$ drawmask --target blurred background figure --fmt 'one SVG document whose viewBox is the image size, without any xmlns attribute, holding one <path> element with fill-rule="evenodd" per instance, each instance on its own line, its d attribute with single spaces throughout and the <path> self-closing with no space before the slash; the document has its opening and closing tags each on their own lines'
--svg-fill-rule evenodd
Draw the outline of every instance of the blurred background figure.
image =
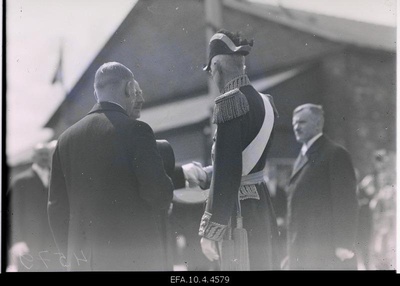
<svg viewBox="0 0 400 286">
<path fill-rule="evenodd" d="M 375 151 L 374 158 L 375 167 L 374 174 L 374 186 L 375 190 L 374 195 L 369 205 L 372 212 L 371 263 L 372 261 L 371 269 L 376 270 L 391 269 L 395 269 L 395 263 L 396 255 L 395 251 L 396 247 L 396 188 L 395 153 L 383 149 Z"/>
<path fill-rule="evenodd" d="M 344 147 L 331 140 L 323 133 L 324 121 L 324 111 L 321 105 L 309 104 L 304 104 L 293 110 L 293 128 L 296 139 L 302 146 L 297 160 L 294 165 L 292 174 L 288 186 L 288 270 L 356 270 L 357 266 L 355 255 L 355 241 L 358 209 L 356 197 L 357 184 L 355 171 L 350 154 Z"/>
<path fill-rule="evenodd" d="M 357 235 L 357 246 L 359 269 L 366 270 L 378 270 L 395 269 L 395 231 L 396 227 L 395 223 L 396 207 L 396 191 L 395 154 L 384 149 L 378 149 L 373 154 L 373 170 L 360 181 L 357 194 L 359 205 L 359 211 Z"/>
<path fill-rule="evenodd" d="M 47 214 L 47 205 L 49 178 L 52 152 L 54 143 L 39 143 L 34 147 L 31 167 L 13 178 L 6 196 L 9 209 L 8 214 L 8 225 L 10 232 L 8 238 L 8 245 L 9 255 L 7 271 L 14 272 L 27 272 L 56 271 L 57 257 L 55 256 L 56 250 L 51 232 L 49 226 Z"/>
<path fill-rule="evenodd" d="M 266 180 L 271 198 L 272 204 L 274 209 L 278 227 L 279 237 L 279 258 L 281 262 L 287 254 L 286 251 L 286 233 L 287 225 L 286 227 L 287 205 L 287 195 L 285 189 L 288 179 L 287 180 L 288 174 L 283 170 L 279 170 L 277 166 L 272 164 L 266 164 Z"/>
<path fill-rule="evenodd" d="M 369 270 L 370 260 L 370 250 L 372 230 L 372 211 L 370 208 L 370 203 L 374 195 L 375 191 L 374 180 L 374 176 L 371 174 L 366 176 L 359 182 L 357 190 L 357 198 L 359 207 L 358 220 L 357 230 L 356 237 L 356 248 L 358 264 L 358 269 L 365 270 Z"/>
</svg>

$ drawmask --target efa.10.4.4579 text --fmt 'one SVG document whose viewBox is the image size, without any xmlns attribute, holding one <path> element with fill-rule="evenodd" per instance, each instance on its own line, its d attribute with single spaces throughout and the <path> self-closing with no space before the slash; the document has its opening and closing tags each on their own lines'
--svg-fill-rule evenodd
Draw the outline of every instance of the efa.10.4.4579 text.
<svg viewBox="0 0 400 286">
<path fill-rule="evenodd" d="M 174 275 L 170 277 L 170 283 L 173 284 L 229 284 L 230 282 L 230 277 L 226 275 L 209 275 L 211 276 L 203 275 Z"/>
</svg>

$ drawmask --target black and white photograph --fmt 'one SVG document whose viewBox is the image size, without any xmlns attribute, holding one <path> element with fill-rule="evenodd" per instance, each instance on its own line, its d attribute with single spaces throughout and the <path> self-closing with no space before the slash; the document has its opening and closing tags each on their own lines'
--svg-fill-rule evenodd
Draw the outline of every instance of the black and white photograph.
<svg viewBox="0 0 400 286">
<path fill-rule="evenodd" d="M 397 147 L 396 117 L 397 111 L 397 0 L 101 0 L 3 0 L 2 102 L 3 122 L 1 219 L 1 275 L 11 278 L 19 272 L 98 272 L 163 273 L 169 283 L 233 284 L 238 272 L 253 273 L 266 277 L 271 272 L 326 271 L 396 273 L 397 185 L 396 181 Z"/>
</svg>

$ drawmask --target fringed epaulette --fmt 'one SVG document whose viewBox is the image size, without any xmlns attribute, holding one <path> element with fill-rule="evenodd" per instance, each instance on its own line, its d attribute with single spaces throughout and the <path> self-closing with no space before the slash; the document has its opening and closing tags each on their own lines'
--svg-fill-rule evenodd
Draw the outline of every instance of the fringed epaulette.
<svg viewBox="0 0 400 286">
<path fill-rule="evenodd" d="M 246 96 L 237 88 L 223 94 L 219 96 L 215 99 L 215 103 L 213 117 L 213 123 L 218 124 L 228 121 L 246 114 L 249 110 L 249 105 Z"/>
</svg>

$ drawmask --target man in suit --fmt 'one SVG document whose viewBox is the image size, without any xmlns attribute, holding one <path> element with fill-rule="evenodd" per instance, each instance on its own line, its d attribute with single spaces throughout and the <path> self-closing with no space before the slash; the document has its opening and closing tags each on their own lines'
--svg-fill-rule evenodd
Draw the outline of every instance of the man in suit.
<svg viewBox="0 0 400 286">
<path fill-rule="evenodd" d="M 49 226 L 47 214 L 47 206 L 49 175 L 51 151 L 49 147 L 46 143 L 39 143 L 34 147 L 31 167 L 16 176 L 12 181 L 6 196 L 7 205 L 9 209 L 8 214 L 8 223 L 9 228 L 8 239 L 9 259 L 7 271 L 14 272 L 31 272 L 54 271 L 58 269 L 57 256 L 53 256 L 57 251 L 55 247 L 53 238 Z"/>
<path fill-rule="evenodd" d="M 293 113 L 293 127 L 297 142 L 302 144 L 301 151 L 295 163 L 288 187 L 289 202 L 288 207 L 288 266 L 290 270 L 310 269 L 314 270 L 319 269 L 331 270 L 344 269 L 356 269 L 356 261 L 354 254 L 357 210 L 355 170 L 348 152 L 341 146 L 333 142 L 323 134 L 324 116 L 322 106 L 313 104 L 304 104 L 296 108 Z"/>
<path fill-rule="evenodd" d="M 157 147 L 153 131 L 149 125 L 138 120 L 144 100 L 141 89 L 132 72 L 122 64 L 115 62 L 109 62 L 100 66 L 95 75 L 94 86 L 94 94 L 97 102 L 87 115 L 68 129 L 59 137 L 53 158 L 48 208 L 50 225 L 60 252 L 60 263 L 69 270 L 78 271 L 152 271 L 170 270 L 166 261 L 162 230 L 159 215 L 168 209 L 172 200 L 173 186 L 163 167 L 163 162 Z"/>
</svg>

